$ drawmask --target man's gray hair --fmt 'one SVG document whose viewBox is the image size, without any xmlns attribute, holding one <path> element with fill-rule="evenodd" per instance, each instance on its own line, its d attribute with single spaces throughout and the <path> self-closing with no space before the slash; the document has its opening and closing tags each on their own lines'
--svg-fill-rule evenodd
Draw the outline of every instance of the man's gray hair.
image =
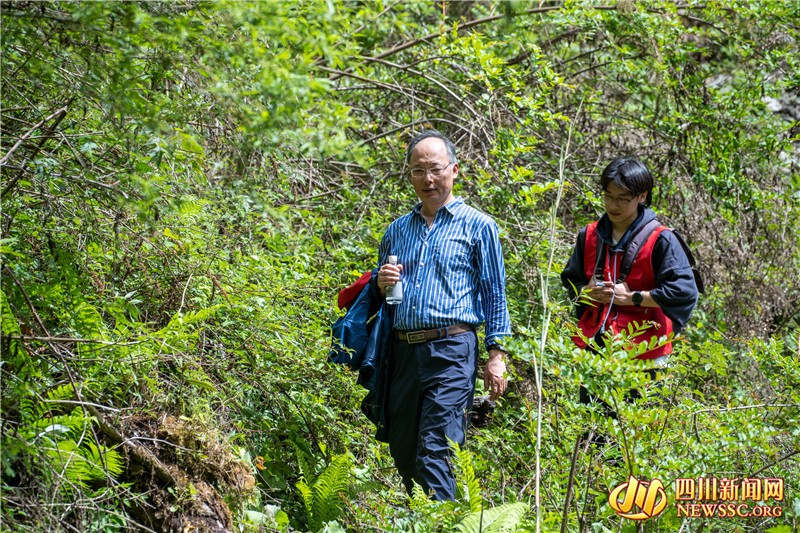
<svg viewBox="0 0 800 533">
<path fill-rule="evenodd" d="M 456 154 L 456 148 L 452 141 L 451 141 L 441 133 L 439 131 L 430 129 L 432 130 L 425 130 L 412 139 L 408 146 L 406 154 L 406 164 L 410 163 L 411 154 L 416 145 L 423 140 L 429 138 L 436 138 L 442 140 L 445 144 L 448 155 L 449 163 L 457 163 Z"/>
</svg>

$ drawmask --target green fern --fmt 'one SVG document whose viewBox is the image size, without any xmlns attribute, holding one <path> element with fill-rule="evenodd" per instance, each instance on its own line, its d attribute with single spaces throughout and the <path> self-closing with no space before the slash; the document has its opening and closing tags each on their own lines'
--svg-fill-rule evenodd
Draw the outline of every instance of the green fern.
<svg viewBox="0 0 800 533">
<path fill-rule="evenodd" d="M 420 531 L 427 531 L 429 526 L 431 530 L 442 531 L 459 531 L 463 533 L 493 532 L 497 533 L 515 531 L 523 519 L 527 511 L 527 505 L 523 503 L 509 503 L 493 508 L 485 509 L 481 486 L 476 476 L 472 454 L 465 450 L 461 450 L 456 443 L 451 442 L 452 458 L 455 467 L 456 483 L 458 492 L 456 501 L 434 501 L 429 499 L 422 487 L 415 483 L 409 498 L 410 507 L 415 513 Z"/>
<path fill-rule="evenodd" d="M 352 463 L 352 457 L 348 454 L 343 454 L 334 457 L 331 462 L 310 487 L 303 478 L 295 485 L 302 496 L 308 519 L 308 526 L 310 531 L 319 531 L 328 522 L 335 520 L 340 515 L 344 503 L 341 495 L 347 490 L 350 479 L 350 470 Z"/>
<path fill-rule="evenodd" d="M 121 475 L 124 470 L 124 460 L 117 451 L 106 447 L 95 441 L 95 435 L 91 428 L 97 422 L 94 417 L 87 415 L 82 408 L 73 408 L 69 413 L 60 412 L 65 404 L 59 401 L 75 399 L 73 387 L 67 384 L 52 388 L 45 395 L 47 401 L 42 401 L 35 391 L 29 390 L 19 398 L 19 449 L 25 449 L 29 453 L 35 453 L 38 458 L 46 463 L 48 468 L 69 482 L 60 484 L 62 491 L 71 493 L 73 485 L 86 490 L 90 483 L 104 481 L 108 476 L 115 477 Z"/>
<path fill-rule="evenodd" d="M 483 506 L 482 490 L 475 474 L 474 466 L 471 453 L 466 450 L 461 450 L 457 444 L 451 441 L 450 445 L 453 451 L 456 469 L 459 475 L 457 476 L 458 484 L 463 493 L 463 497 L 469 505 L 470 512 L 476 512 L 481 510 Z"/>
<path fill-rule="evenodd" d="M 4 291 L 0 290 L 0 327 L 3 335 L 21 334 L 19 324 L 9 305 L 6 297 Z"/>
<path fill-rule="evenodd" d="M 125 467 L 122 458 L 118 452 L 99 446 L 88 440 L 76 441 L 69 439 L 59 441 L 48 447 L 43 448 L 44 453 L 51 459 L 51 466 L 56 470 L 62 472 L 66 479 L 84 489 L 88 488 L 89 482 L 105 480 L 107 475 L 116 476 L 120 475 Z"/>
<path fill-rule="evenodd" d="M 430 500 L 422 487 L 418 483 L 414 482 L 411 495 L 409 497 L 409 504 L 412 510 L 418 511 L 422 510 L 429 504 Z"/>
<path fill-rule="evenodd" d="M 313 512 L 321 524 L 335 519 L 339 514 L 343 505 L 341 494 L 345 492 L 349 483 L 351 460 L 350 456 L 344 454 L 335 457 L 331 463 L 317 480 L 314 485 L 314 505 Z"/>
<path fill-rule="evenodd" d="M 528 509 L 527 504 L 520 502 L 508 503 L 492 508 L 471 513 L 456 525 L 456 530 L 462 533 L 502 533 L 515 531 L 524 517 Z"/>
<path fill-rule="evenodd" d="M 25 356 L 26 352 L 24 347 L 20 340 L 10 338 L 11 335 L 21 335 L 19 323 L 14 315 L 4 291 L 0 290 L 0 327 L 3 337 L 7 337 L 7 353 L 3 354 L 3 360 L 9 362 L 15 367 L 23 367 L 30 360 Z M 24 379 L 24 375 L 19 375 L 20 378 Z"/>
<path fill-rule="evenodd" d="M 23 384 L 15 391 L 19 394 L 18 403 L 18 414 L 21 424 L 29 423 L 38 418 L 38 404 L 35 399 L 31 384 Z"/>
<path fill-rule="evenodd" d="M 312 489 L 307 484 L 303 478 L 296 485 L 296 487 L 300 493 L 303 501 L 307 516 L 311 517 L 313 512 L 314 502 L 314 494 Z"/>
<path fill-rule="evenodd" d="M 316 478 L 316 469 L 314 465 L 315 458 L 307 443 L 300 439 L 294 438 L 290 441 L 295 450 L 295 455 L 298 465 L 300 476 L 304 479 L 312 479 Z"/>
</svg>

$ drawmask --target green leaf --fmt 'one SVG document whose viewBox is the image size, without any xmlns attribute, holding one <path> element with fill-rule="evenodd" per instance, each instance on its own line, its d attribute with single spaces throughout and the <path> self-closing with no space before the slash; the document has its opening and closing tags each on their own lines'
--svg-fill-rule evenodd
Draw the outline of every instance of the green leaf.
<svg viewBox="0 0 800 533">
<path fill-rule="evenodd" d="M 528 509 L 527 505 L 521 502 L 507 503 L 500 506 L 471 513 L 455 526 L 460 533 L 491 533 L 514 532 L 524 517 Z"/>
</svg>

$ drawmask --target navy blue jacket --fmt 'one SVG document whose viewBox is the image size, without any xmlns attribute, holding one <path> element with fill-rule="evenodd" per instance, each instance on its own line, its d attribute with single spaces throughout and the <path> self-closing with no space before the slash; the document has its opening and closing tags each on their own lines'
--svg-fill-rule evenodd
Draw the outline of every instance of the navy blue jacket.
<svg viewBox="0 0 800 533">
<path fill-rule="evenodd" d="M 342 364 L 346 364 L 359 372 L 357 383 L 366 388 L 368 392 L 361 405 L 362 413 L 376 425 L 376 439 L 388 443 L 385 419 L 385 398 L 388 375 L 388 357 L 390 353 L 391 333 L 393 321 L 393 307 L 386 304 L 377 287 L 377 269 L 374 269 L 368 283 L 345 314 L 332 327 L 332 347 L 328 360 Z"/>
</svg>

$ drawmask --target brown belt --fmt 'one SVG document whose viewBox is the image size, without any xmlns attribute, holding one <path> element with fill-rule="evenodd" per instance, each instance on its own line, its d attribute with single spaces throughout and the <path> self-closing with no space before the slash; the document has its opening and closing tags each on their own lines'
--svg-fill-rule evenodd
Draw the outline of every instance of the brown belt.
<svg viewBox="0 0 800 533">
<path fill-rule="evenodd" d="M 474 330 L 474 326 L 465 324 L 451 326 L 434 329 L 411 331 L 395 331 L 399 340 L 407 342 L 411 344 L 426 342 L 431 340 L 435 340 Z"/>
</svg>

